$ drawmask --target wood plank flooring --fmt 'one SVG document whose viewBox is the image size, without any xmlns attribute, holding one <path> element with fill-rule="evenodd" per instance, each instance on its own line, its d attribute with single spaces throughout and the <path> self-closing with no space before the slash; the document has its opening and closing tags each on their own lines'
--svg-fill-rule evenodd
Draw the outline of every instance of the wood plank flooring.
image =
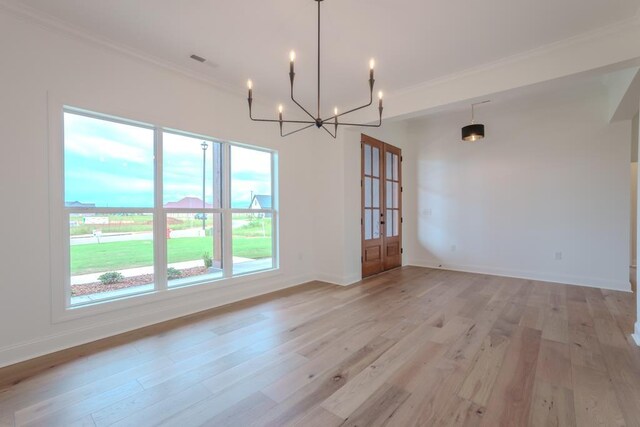
<svg viewBox="0 0 640 427">
<path fill-rule="evenodd" d="M 405 267 L 345 288 L 316 282 L 128 333 L 0 369 L 0 426 L 285 426 L 640 426 L 640 351 L 630 340 L 635 314 L 634 294 L 524 280 L 413 267 Z"/>
</svg>

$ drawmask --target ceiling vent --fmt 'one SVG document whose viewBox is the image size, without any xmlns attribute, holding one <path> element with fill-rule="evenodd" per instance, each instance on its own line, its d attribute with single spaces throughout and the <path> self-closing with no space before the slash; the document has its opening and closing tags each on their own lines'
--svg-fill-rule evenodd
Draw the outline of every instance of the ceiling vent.
<svg viewBox="0 0 640 427">
<path fill-rule="evenodd" d="M 189 57 L 192 59 L 201 63 L 207 62 L 206 61 L 206 59 L 202 57 L 195 54 L 193 54 Z"/>
</svg>

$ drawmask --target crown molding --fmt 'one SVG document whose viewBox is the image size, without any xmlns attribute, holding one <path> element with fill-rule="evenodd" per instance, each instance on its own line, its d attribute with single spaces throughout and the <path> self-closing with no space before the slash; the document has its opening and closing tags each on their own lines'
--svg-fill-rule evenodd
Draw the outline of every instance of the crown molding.
<svg viewBox="0 0 640 427">
<path fill-rule="evenodd" d="M 153 65 L 224 91 L 236 95 L 242 96 L 246 95 L 244 89 L 221 81 L 166 60 L 145 53 L 109 39 L 94 35 L 85 30 L 69 24 L 24 4 L 9 0 L 0 0 L 0 12 L 4 11 L 26 22 L 35 24 L 47 30 L 53 31 L 76 40 L 99 46 L 145 63 Z"/>
<path fill-rule="evenodd" d="M 55 31 L 71 38 L 96 45 L 122 54 L 129 57 L 164 69 L 238 96 L 245 96 L 244 87 L 232 85 L 204 74 L 199 73 L 185 67 L 143 52 L 112 40 L 94 35 L 83 29 L 76 27 L 15 0 L 0 0 L 0 11 L 5 11 L 28 22 L 36 24 L 43 28 Z M 557 50 L 569 48 L 635 27 L 640 27 L 640 8 L 629 18 L 565 39 L 522 52 L 487 63 L 413 85 L 398 89 L 389 91 L 387 95 L 388 100 L 414 92 L 426 90 L 480 73 L 496 69 L 528 59 L 547 54 Z"/>
<path fill-rule="evenodd" d="M 495 69 L 531 58 L 544 55 L 552 52 L 558 50 L 570 48 L 577 45 L 594 40 L 635 27 L 640 27 L 640 9 L 633 16 L 624 20 L 584 33 L 565 39 L 522 52 L 487 63 L 413 85 L 390 92 L 388 98 L 426 89 L 450 82 L 479 73 Z"/>
</svg>

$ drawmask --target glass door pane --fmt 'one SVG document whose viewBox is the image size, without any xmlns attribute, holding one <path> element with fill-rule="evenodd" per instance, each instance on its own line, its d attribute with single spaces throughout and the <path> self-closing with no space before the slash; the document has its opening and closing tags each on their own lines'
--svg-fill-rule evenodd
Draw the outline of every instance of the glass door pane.
<svg viewBox="0 0 640 427">
<path fill-rule="evenodd" d="M 381 150 L 377 147 L 373 147 L 367 144 L 363 144 L 363 234 L 364 240 L 379 239 L 382 234 L 380 221 L 381 217 L 383 198 L 381 192 L 381 178 L 385 178 L 381 175 L 382 167 L 380 160 Z"/>
<path fill-rule="evenodd" d="M 397 154 L 387 151 L 385 154 L 385 208 L 386 237 L 396 237 L 400 235 L 400 195 L 401 191 L 400 180 L 400 158 Z"/>
</svg>

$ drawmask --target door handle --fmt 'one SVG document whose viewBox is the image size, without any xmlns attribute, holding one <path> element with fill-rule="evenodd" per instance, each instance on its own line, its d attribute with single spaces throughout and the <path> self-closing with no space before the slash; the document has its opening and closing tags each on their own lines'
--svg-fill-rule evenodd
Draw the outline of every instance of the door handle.
<svg viewBox="0 0 640 427">
<path fill-rule="evenodd" d="M 385 223 L 385 221 L 380 221 L 380 225 L 384 225 Z"/>
</svg>

